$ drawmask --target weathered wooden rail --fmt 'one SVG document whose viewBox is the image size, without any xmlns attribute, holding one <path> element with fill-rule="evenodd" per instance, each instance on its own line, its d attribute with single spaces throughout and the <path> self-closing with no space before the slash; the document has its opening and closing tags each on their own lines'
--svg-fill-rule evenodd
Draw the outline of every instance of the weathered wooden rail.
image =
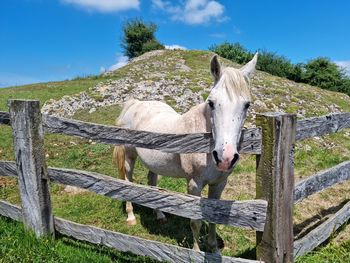
<svg viewBox="0 0 350 263">
<path fill-rule="evenodd" d="M 296 186 L 294 192 L 294 202 L 297 203 L 301 201 L 311 195 L 328 188 L 338 183 L 343 182 L 350 179 L 350 161 L 346 161 L 333 167 L 317 173 L 316 174 L 305 179 L 299 182 Z"/>
<path fill-rule="evenodd" d="M 77 239 L 108 246 L 140 255 L 148 256 L 161 261 L 180 262 L 257 262 L 250 260 L 227 257 L 209 253 L 197 252 L 188 249 L 139 238 L 80 224 L 57 218 L 52 215 L 48 181 L 85 188 L 98 194 L 125 201 L 131 201 L 145 206 L 188 218 L 206 220 L 213 223 L 222 224 L 253 229 L 257 231 L 257 259 L 267 262 L 292 262 L 295 256 L 299 256 L 313 249 L 326 240 L 336 229 L 350 218 L 350 202 L 322 224 L 300 239 L 294 242 L 293 229 L 293 206 L 309 196 L 350 178 L 350 160 L 309 177 L 294 186 L 293 158 L 295 141 L 337 132 L 350 126 L 350 113 L 339 113 L 296 121 L 295 115 L 276 113 L 265 113 L 257 117 L 257 128 L 242 130 L 240 153 L 256 154 L 257 158 L 257 200 L 242 201 L 224 200 L 215 200 L 176 193 L 155 187 L 138 185 L 99 174 L 71 169 L 53 168 L 46 168 L 43 145 L 43 133 L 58 133 L 86 138 L 110 145 L 120 144 L 158 150 L 173 153 L 183 153 L 210 152 L 213 143 L 211 133 L 185 134 L 163 134 L 130 130 L 110 126 L 100 125 L 40 114 L 38 101 L 10 101 L 10 113 L 0 111 L 0 124 L 11 125 L 13 129 L 16 162 L 0 161 L 0 176 L 17 176 L 23 209 L 0 200 L 0 214 L 21 221 L 38 235 L 54 235 L 55 231 Z"/>
<path fill-rule="evenodd" d="M 175 263 L 181 262 L 185 263 L 190 262 L 210 262 L 245 263 L 257 262 L 240 258 L 233 258 L 211 253 L 197 252 L 190 249 L 184 248 L 155 241 L 148 240 L 124 234 L 106 230 L 99 228 L 80 224 L 56 217 L 55 216 L 54 221 L 55 230 L 59 233 L 80 240 L 117 249 L 124 252 L 131 252 L 138 255 L 147 256 L 160 261 L 174 262 Z M 21 208 L 4 201 L 0 201 L 0 215 L 5 216 L 17 221 L 22 221 L 23 219 Z"/>
<path fill-rule="evenodd" d="M 58 133 L 77 136 L 94 140 L 104 143 L 113 145 L 120 144 L 131 146 L 160 150 L 165 152 L 188 153 L 203 152 L 207 153 L 211 151 L 212 137 L 210 133 L 174 134 L 163 134 L 141 131 L 129 130 L 112 126 L 93 124 L 75 120 L 43 115 L 43 125 L 45 132 Z M 337 113 L 319 117 L 314 117 L 298 121 L 296 131 L 296 140 L 300 140 L 337 132 L 346 128 L 350 128 L 350 113 Z M 240 148 L 240 153 L 261 154 L 261 132 L 259 128 L 243 129 L 242 134 Z M 5 124 L 10 125 L 10 117 L 8 112 L 0 112 L 0 124 Z"/>
<path fill-rule="evenodd" d="M 159 209 L 165 212 L 191 219 L 199 219 L 218 224 L 223 224 L 262 231 L 264 227 L 266 212 L 267 202 L 263 200 L 240 201 L 224 200 L 201 198 L 191 195 L 177 193 L 155 187 L 143 186 L 96 173 L 71 169 L 49 168 L 48 175 L 51 181 L 57 183 L 79 187 L 98 194 L 123 201 L 131 201 L 134 203 L 154 209 Z M 16 166 L 14 162 L 0 161 L 0 174 L 3 176 L 18 176 Z"/>
</svg>

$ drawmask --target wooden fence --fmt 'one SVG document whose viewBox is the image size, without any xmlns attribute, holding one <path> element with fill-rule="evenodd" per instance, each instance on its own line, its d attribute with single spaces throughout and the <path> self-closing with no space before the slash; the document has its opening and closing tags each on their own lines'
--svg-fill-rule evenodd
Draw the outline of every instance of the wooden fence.
<svg viewBox="0 0 350 263">
<path fill-rule="evenodd" d="M 103 143 L 113 145 L 120 144 L 177 153 L 210 152 L 213 141 L 210 133 L 194 134 L 159 134 L 141 131 L 136 131 L 55 117 L 41 114 L 39 102 L 27 100 L 10 100 L 9 105 L 9 113 L 0 111 L 0 124 L 12 125 L 16 162 L 0 161 L 0 176 L 9 176 L 18 177 L 22 208 L 0 200 L 0 214 L 22 222 L 38 235 L 54 235 L 55 231 L 74 238 L 153 258 L 160 261 L 179 262 L 258 262 L 253 260 L 228 257 L 206 252 L 196 252 L 192 250 L 76 223 L 53 216 L 51 207 L 49 181 L 83 188 L 101 195 L 120 200 L 133 202 L 144 206 L 187 218 L 207 220 L 209 222 L 247 228 L 257 231 L 257 259 L 266 262 L 292 262 L 294 258 L 313 249 L 326 240 L 334 230 L 350 218 L 350 202 L 333 216 L 299 240 L 294 240 L 293 231 L 293 205 L 311 195 L 342 181 L 350 179 L 350 161 L 345 162 L 307 178 L 294 186 L 294 165 L 293 161 L 295 141 L 336 132 L 345 128 L 350 128 L 350 113 L 341 113 L 296 121 L 295 115 L 278 113 L 265 113 L 257 117 L 257 128 L 242 130 L 240 153 L 256 154 L 257 159 L 257 187 L 256 200 L 241 201 L 208 199 L 169 191 L 155 187 L 138 185 L 96 173 L 71 169 L 53 168 L 46 167 L 43 143 L 44 133 L 59 133 L 87 138 Z"/>
</svg>

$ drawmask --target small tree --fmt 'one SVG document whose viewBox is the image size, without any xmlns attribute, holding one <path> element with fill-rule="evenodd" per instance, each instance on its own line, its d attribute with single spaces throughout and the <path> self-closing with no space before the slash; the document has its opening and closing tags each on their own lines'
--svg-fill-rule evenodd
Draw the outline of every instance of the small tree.
<svg viewBox="0 0 350 263">
<path fill-rule="evenodd" d="M 152 23 L 147 24 L 140 19 L 133 19 L 127 21 L 123 26 L 123 36 L 121 45 L 124 50 L 124 54 L 130 58 L 133 58 L 151 50 L 164 49 L 163 45 L 159 43 L 154 34 L 156 32 L 157 28 L 156 24 Z"/>
<path fill-rule="evenodd" d="M 308 62 L 304 67 L 305 69 L 302 75 L 302 81 L 311 85 L 317 86 L 326 89 L 335 89 L 335 88 L 343 85 L 344 74 L 340 68 L 334 63 L 330 61 L 330 59 L 322 57 L 319 57 Z"/>
</svg>

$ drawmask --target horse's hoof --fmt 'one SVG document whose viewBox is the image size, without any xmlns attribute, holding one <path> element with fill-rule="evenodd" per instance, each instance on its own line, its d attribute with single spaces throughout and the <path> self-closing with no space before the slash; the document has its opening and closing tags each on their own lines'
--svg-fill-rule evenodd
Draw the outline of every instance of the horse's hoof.
<svg viewBox="0 0 350 263">
<path fill-rule="evenodd" d="M 201 252 L 201 251 L 198 244 L 194 244 L 193 246 L 193 250 L 197 252 Z"/>
<path fill-rule="evenodd" d="M 127 219 L 127 225 L 132 226 L 137 224 L 136 218 L 132 219 Z"/>
</svg>

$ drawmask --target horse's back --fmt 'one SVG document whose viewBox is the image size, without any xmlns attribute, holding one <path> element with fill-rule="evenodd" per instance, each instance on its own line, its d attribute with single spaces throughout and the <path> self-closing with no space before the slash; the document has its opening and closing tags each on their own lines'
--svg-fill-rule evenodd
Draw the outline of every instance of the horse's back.
<svg viewBox="0 0 350 263">
<path fill-rule="evenodd" d="M 130 129 L 162 133 L 179 133 L 176 123 L 181 115 L 177 114 L 175 110 L 165 103 L 154 101 L 146 101 L 132 100 L 125 103 L 121 114 L 117 121 L 117 126 Z M 185 177 L 185 174 L 182 168 L 179 154 L 175 154 L 165 153 L 160 151 L 141 148 L 136 148 L 137 154 L 142 162 L 148 169 L 157 174 L 175 177 Z"/>
<path fill-rule="evenodd" d="M 117 126 L 130 129 L 156 132 L 171 133 L 176 133 L 176 129 L 174 132 L 174 122 L 178 119 L 180 115 L 171 107 L 163 102 L 153 101 L 141 101 L 134 99 L 126 102 L 124 106 L 121 114 L 117 121 Z"/>
</svg>

